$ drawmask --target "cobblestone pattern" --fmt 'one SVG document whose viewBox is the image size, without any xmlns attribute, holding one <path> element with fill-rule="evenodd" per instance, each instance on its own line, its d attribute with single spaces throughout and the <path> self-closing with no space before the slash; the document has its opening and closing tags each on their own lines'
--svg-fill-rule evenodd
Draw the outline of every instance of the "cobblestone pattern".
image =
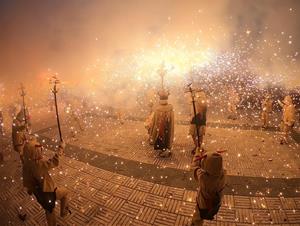
<svg viewBox="0 0 300 226">
<path fill-rule="evenodd" d="M 67 187 L 70 190 L 70 194 L 72 214 L 63 219 L 58 216 L 58 222 L 62 225 L 133 225 L 139 226 L 148 225 L 189 225 L 195 206 L 196 191 L 191 191 L 152 183 L 102 170 L 68 158 L 65 158 L 59 167 L 55 169 L 51 172 L 58 185 Z M 205 225 L 231 226 L 252 225 L 300 225 L 300 198 L 268 197 L 254 197 L 225 195 L 222 206 L 215 220 L 205 222 Z M 39 204 L 22 189 L 21 180 L 20 166 L 12 176 L 6 178 L 1 174 L 1 184 L 4 189 L 0 189 L 0 216 L 6 216 L 6 221 L 2 220 L 1 225 L 40 225 L 44 225 L 45 221 L 44 213 Z M 18 219 L 16 213 L 21 204 L 28 215 L 28 217 L 24 224 Z M 59 207 L 56 210 L 58 215 Z"/>
<path fill-rule="evenodd" d="M 226 152 L 223 154 L 226 169 L 229 175 L 275 178 L 300 178 L 300 157 L 299 153 L 300 145 L 291 140 L 289 145 L 279 145 L 280 134 L 276 132 L 250 130 L 246 130 L 215 128 L 208 127 L 204 142 L 206 150 L 222 150 Z M 180 125 L 175 125 L 175 139 L 171 158 L 160 158 L 147 141 L 147 134 L 142 122 L 125 121 L 125 124 L 120 125 L 118 121 L 112 121 L 108 120 L 93 122 L 93 127 L 88 128 L 84 131 L 79 133 L 76 139 L 68 139 L 68 143 L 103 153 L 109 155 L 114 155 L 123 158 L 156 165 L 184 170 L 190 170 L 192 141 L 188 134 L 188 126 Z M 58 132 L 52 130 L 42 133 L 49 137 L 54 137 Z M 69 131 L 65 126 L 64 130 Z"/>
</svg>

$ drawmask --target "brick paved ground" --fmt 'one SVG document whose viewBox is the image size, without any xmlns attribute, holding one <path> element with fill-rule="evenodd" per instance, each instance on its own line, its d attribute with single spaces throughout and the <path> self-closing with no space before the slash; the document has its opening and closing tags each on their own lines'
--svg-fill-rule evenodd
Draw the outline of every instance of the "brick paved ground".
<svg viewBox="0 0 300 226">
<path fill-rule="evenodd" d="M 194 210 L 196 191 L 182 188 L 154 183 L 132 177 L 103 170 L 100 165 L 96 167 L 65 156 L 60 167 L 54 169 L 52 173 L 58 185 L 67 187 L 70 191 L 72 214 L 64 219 L 58 218 L 60 225 L 188 225 Z M 250 176 L 257 177 L 299 178 L 299 148 L 295 142 L 288 146 L 279 146 L 277 140 L 279 135 L 274 132 L 224 129 L 218 128 L 208 128 L 205 144 L 209 150 L 218 148 L 228 150 L 224 156 L 226 168 L 230 175 Z M 186 137 L 187 126 L 181 125 L 176 126 L 176 139 L 172 159 L 160 160 L 147 145 L 145 131 L 141 122 L 127 121 L 121 125 L 101 120 L 97 123 L 93 123 L 94 127 L 83 132 L 77 137 L 77 141 L 68 138 L 69 143 L 106 154 L 113 154 L 126 159 L 164 166 L 185 171 L 189 170 L 190 157 L 189 153 L 190 139 Z M 300 225 L 300 196 L 284 198 L 284 191 L 281 196 L 264 196 L 255 194 L 243 195 L 225 195 L 222 207 L 215 221 L 205 222 L 205 225 L 238 225 Z M 23 190 L 21 180 L 21 167 L 16 155 L 7 144 L 2 144 L 5 151 L 5 162 L 0 165 L 0 219 L 1 225 L 45 225 L 45 219 L 43 211 L 37 202 Z M 24 224 L 17 218 L 17 210 L 21 205 L 29 216 Z M 43 134 L 53 138 L 56 130 L 52 132 L 45 129 Z M 121 143 L 116 146 L 114 139 L 117 136 Z M 300 191 L 299 186 L 295 186 L 296 194 Z M 63 128 L 66 135 L 67 128 Z M 110 135 L 106 132 L 111 129 Z M 228 138 L 233 138 L 232 142 Z M 276 186 L 284 186 L 280 184 Z"/>
<path fill-rule="evenodd" d="M 72 214 L 64 219 L 58 218 L 60 225 L 176 225 L 187 225 L 191 218 L 195 204 L 195 200 L 196 192 L 179 188 L 160 185 L 145 181 L 112 173 L 83 163 L 69 158 L 65 157 L 60 167 L 56 169 L 54 169 L 52 173 L 58 185 L 66 186 L 70 191 Z M 241 196 L 225 195 L 222 207 L 215 221 L 210 222 L 206 222 L 206 225 L 248 225 L 252 224 L 265 225 L 300 225 L 300 197 L 291 198 L 277 197 L 269 197 Z M 1 203 L 0 207 L 1 225 L 23 225 L 16 215 L 18 208 L 21 204 L 29 216 L 24 225 L 43 225 L 45 221 L 43 211 L 34 199 L 26 194 L 21 185 L 20 175 L 20 165 L 15 154 L 13 152 L 11 157 L 7 157 L 5 163 L 1 165 L 1 184 L 0 197 Z M 8 170 L 8 166 L 12 168 L 17 170 Z M 56 212 L 60 209 L 56 207 Z"/>
<path fill-rule="evenodd" d="M 240 175 L 245 176 L 279 178 L 283 177 L 296 178 L 300 178 L 300 155 L 299 151 L 300 147 L 296 142 L 291 139 L 289 145 L 279 145 L 281 134 L 275 131 L 251 130 L 246 130 L 227 128 L 218 128 L 208 127 L 204 142 L 207 150 L 225 150 L 224 159 L 226 168 L 229 175 Z M 148 144 L 146 131 L 142 122 L 136 121 L 127 121 L 122 125 L 111 119 L 107 119 L 104 121 L 100 119 L 93 123 L 93 127 L 87 127 L 86 131 L 80 132 L 76 139 L 69 139 L 68 142 L 73 145 L 97 151 L 98 152 L 136 161 L 185 170 L 190 170 L 191 157 L 190 152 L 192 148 L 192 141 L 188 134 L 189 126 L 175 124 L 175 140 L 173 146 L 172 157 L 168 159 L 163 159 L 158 157 L 156 152 Z M 50 131 L 46 131 L 41 134 L 51 137 L 55 137 L 57 133 L 56 129 Z"/>
</svg>

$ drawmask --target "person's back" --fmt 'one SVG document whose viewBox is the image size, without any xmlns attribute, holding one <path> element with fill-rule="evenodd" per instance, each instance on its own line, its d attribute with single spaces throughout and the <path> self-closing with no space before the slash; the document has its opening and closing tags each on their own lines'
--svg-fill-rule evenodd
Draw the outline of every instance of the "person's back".
<svg viewBox="0 0 300 226">
<path fill-rule="evenodd" d="M 160 93 L 159 91 L 160 98 L 159 105 L 155 108 L 150 130 L 150 144 L 151 142 L 154 146 L 155 151 L 156 150 L 160 150 L 161 151 L 160 156 L 162 157 L 166 157 L 171 154 L 170 153 L 170 149 L 172 148 L 173 139 L 174 135 L 174 117 L 173 106 L 170 104 L 168 104 L 168 96 L 169 94 L 165 91 L 161 91 Z"/>
<path fill-rule="evenodd" d="M 203 225 L 203 219 L 212 220 L 214 216 L 218 211 L 221 205 L 222 196 L 222 192 L 224 188 L 225 184 L 225 176 L 226 172 L 223 168 L 223 163 L 222 156 L 217 153 L 209 153 L 202 159 L 199 165 L 195 167 L 194 173 L 194 177 L 198 184 L 199 185 L 197 194 L 195 212 L 192 221 L 192 225 Z"/>
<path fill-rule="evenodd" d="M 55 153 L 53 157 L 49 159 L 43 159 L 42 152 L 42 147 L 35 139 L 25 143 L 24 150 L 23 179 L 23 183 L 24 187 L 26 187 L 29 194 L 34 194 L 34 195 L 39 203 L 44 209 L 46 214 L 46 218 L 49 226 L 56 225 L 56 218 L 54 209 L 56 200 L 61 200 L 61 217 L 65 216 L 69 213 L 68 200 L 67 196 L 69 192 L 63 187 L 57 187 L 54 182 L 49 172 L 50 169 L 59 166 L 59 157 L 63 152 L 65 144 L 62 142 L 59 147 L 59 151 Z"/>
<path fill-rule="evenodd" d="M 295 111 L 296 113 L 295 107 L 292 103 L 291 104 L 285 105 L 283 108 L 283 119 L 284 123 L 289 124 L 287 125 L 292 126 L 295 122 L 295 118 L 296 116 Z"/>
</svg>

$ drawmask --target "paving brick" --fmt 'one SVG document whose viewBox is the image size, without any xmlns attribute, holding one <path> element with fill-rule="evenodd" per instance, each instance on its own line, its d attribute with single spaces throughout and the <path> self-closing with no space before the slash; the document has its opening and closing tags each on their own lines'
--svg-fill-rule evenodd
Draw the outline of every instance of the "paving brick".
<svg viewBox="0 0 300 226">
<path fill-rule="evenodd" d="M 72 213 L 72 215 L 68 220 L 68 224 L 73 225 L 86 225 L 90 220 L 90 218 L 83 213 L 75 211 L 76 212 Z"/>
<path fill-rule="evenodd" d="M 264 197 L 251 197 L 250 200 L 251 200 L 251 204 L 253 209 L 266 209 L 267 207 L 266 201 L 265 201 Z"/>
<path fill-rule="evenodd" d="M 145 192 L 150 192 L 154 184 L 149 182 L 140 180 L 136 186 L 135 189 Z"/>
<path fill-rule="evenodd" d="M 271 224 L 272 220 L 269 210 L 262 210 L 254 209 L 253 211 L 253 215 L 254 221 L 255 223 L 264 224 Z"/>
<path fill-rule="evenodd" d="M 121 213 L 130 217 L 130 218 L 134 218 L 135 219 L 138 215 L 142 209 L 143 206 L 139 204 L 136 204 L 132 202 L 127 202 L 120 208 L 119 213 Z"/>
<path fill-rule="evenodd" d="M 178 214 L 183 215 L 190 217 L 192 217 L 196 204 L 195 203 L 187 202 L 181 202 L 178 210 Z"/>
<path fill-rule="evenodd" d="M 116 174 L 112 176 L 113 177 L 109 179 L 110 182 L 121 185 L 122 184 L 126 183 L 126 182 L 128 179 L 128 177 L 122 175 Z"/>
<path fill-rule="evenodd" d="M 133 190 L 133 189 L 123 186 L 121 186 L 114 192 L 114 196 L 116 196 L 124 199 L 128 199 L 131 194 L 132 194 Z"/>
<path fill-rule="evenodd" d="M 100 208 L 99 204 L 98 204 L 94 202 L 89 202 L 83 207 L 82 212 L 82 213 L 90 219 L 92 219 L 98 212 Z"/>
<path fill-rule="evenodd" d="M 134 220 L 133 221 L 130 225 L 135 226 L 150 226 L 153 224 L 147 223 L 136 219 Z"/>
<path fill-rule="evenodd" d="M 250 197 L 242 196 L 234 196 L 234 206 L 237 208 L 245 208 L 249 209 L 251 208 L 251 204 Z"/>
<path fill-rule="evenodd" d="M 282 205 L 283 209 L 296 209 L 296 204 L 294 199 L 292 198 L 288 198 L 280 197 L 280 198 Z"/>
<path fill-rule="evenodd" d="M 88 199 L 87 198 L 82 196 L 78 194 L 76 194 L 70 197 L 70 205 L 74 208 L 79 210 L 83 208 L 83 207 L 88 201 Z"/>
<path fill-rule="evenodd" d="M 95 202 L 99 205 L 103 206 L 107 201 L 108 200 L 112 197 L 111 196 L 110 194 L 103 191 L 97 191 L 96 193 L 91 196 L 92 200 Z"/>
<path fill-rule="evenodd" d="M 185 190 L 184 192 L 183 201 L 194 202 L 195 202 L 197 194 L 197 192 L 193 191 Z"/>
<path fill-rule="evenodd" d="M 161 209 L 163 206 L 164 199 L 163 197 L 150 194 L 147 194 L 146 198 L 145 199 L 144 205 L 150 207 Z"/>
<path fill-rule="evenodd" d="M 265 197 L 266 203 L 267 203 L 267 207 L 270 209 L 283 209 L 281 201 L 278 197 Z"/>
<path fill-rule="evenodd" d="M 122 185 L 123 185 L 130 188 L 135 189 L 135 188 L 137 185 L 139 181 L 138 179 L 134 178 L 129 178 L 129 179 L 123 182 Z"/>
<path fill-rule="evenodd" d="M 184 216 L 180 215 L 178 215 L 175 223 L 175 226 L 187 226 L 191 224 L 191 218 L 189 217 Z"/>
<path fill-rule="evenodd" d="M 180 204 L 181 204 L 181 201 L 172 199 L 164 198 L 163 201 L 161 209 L 164 211 L 175 213 L 178 213 Z"/>
<path fill-rule="evenodd" d="M 270 210 L 270 212 L 271 218 L 273 223 L 286 223 L 287 221 L 287 217 L 284 210 Z"/>
<path fill-rule="evenodd" d="M 222 208 L 220 208 L 216 218 L 217 218 L 218 221 L 227 221 L 234 222 L 236 218 L 235 210 L 233 209 L 229 209 L 228 207 L 222 206 L 220 207 Z"/>
<path fill-rule="evenodd" d="M 217 222 L 215 221 L 209 221 L 205 220 L 203 224 L 205 226 L 216 226 L 217 224 Z"/>
<path fill-rule="evenodd" d="M 252 209 L 235 209 L 236 219 L 237 222 L 244 223 L 250 223 L 254 222 L 253 213 Z"/>
<path fill-rule="evenodd" d="M 83 196 L 88 197 L 94 194 L 97 190 L 93 187 L 92 187 L 87 184 L 83 182 L 79 182 L 75 184 L 73 188 L 75 190 Z"/>
<path fill-rule="evenodd" d="M 222 201 L 222 205 L 225 206 L 226 206 L 230 209 L 234 207 L 234 196 L 232 195 L 224 195 Z"/>
<path fill-rule="evenodd" d="M 108 182 L 101 188 L 100 188 L 101 190 L 107 193 L 113 194 L 120 186 L 121 185 L 117 185 L 113 183 L 109 182 Z"/>
<path fill-rule="evenodd" d="M 296 197 L 298 198 L 294 198 L 294 199 L 297 209 L 300 209 L 300 197 Z"/>
<path fill-rule="evenodd" d="M 236 223 L 232 222 L 227 222 L 217 221 L 216 224 L 216 226 L 236 226 Z"/>
<path fill-rule="evenodd" d="M 171 187 L 170 188 L 169 186 L 168 191 L 166 195 L 167 198 L 175 199 L 179 200 L 183 200 L 184 192 L 186 190 L 177 188 Z"/>
<path fill-rule="evenodd" d="M 105 204 L 105 206 L 109 208 L 114 210 L 115 211 L 119 211 L 122 206 L 125 202 L 125 200 L 117 197 L 111 197 Z"/>
<path fill-rule="evenodd" d="M 148 223 L 153 224 L 155 219 L 159 212 L 159 210 L 154 208 L 147 207 L 143 207 L 139 212 L 137 217 L 135 218 L 138 220 Z"/>
<path fill-rule="evenodd" d="M 43 211 L 42 207 L 40 205 L 35 199 L 31 199 L 31 200 L 27 202 L 22 206 L 24 210 L 25 210 L 28 215 L 34 216 L 40 212 Z"/>
<path fill-rule="evenodd" d="M 152 192 L 152 194 L 161 196 L 165 197 L 166 193 L 167 195 L 168 188 L 167 186 L 156 184 L 155 183 L 150 192 L 151 194 Z"/>
<path fill-rule="evenodd" d="M 153 225 L 162 226 L 172 226 L 176 224 L 177 216 L 176 214 L 169 213 L 164 211 L 160 211 L 155 219 L 155 220 Z"/>
<path fill-rule="evenodd" d="M 109 225 L 116 226 L 125 225 L 123 226 L 128 226 L 132 224 L 133 220 L 134 219 L 132 219 L 127 216 L 123 214 L 117 213 L 112 220 Z"/>
<path fill-rule="evenodd" d="M 99 222 L 98 220 L 94 218 L 95 219 L 93 219 L 86 225 L 89 226 L 96 226 L 94 225 L 100 226 L 104 226 L 108 225 L 102 222 Z"/>
<path fill-rule="evenodd" d="M 144 192 L 136 190 L 135 189 L 129 197 L 128 200 L 139 204 L 144 204 L 146 197 L 148 194 Z"/>
<path fill-rule="evenodd" d="M 288 222 L 292 224 L 299 224 L 300 220 L 300 211 L 299 209 L 297 210 L 285 210 L 286 215 L 288 219 Z"/>
<path fill-rule="evenodd" d="M 100 223 L 95 225 L 107 225 L 111 222 L 113 218 L 116 214 L 116 211 L 110 209 L 106 207 L 102 207 L 104 208 L 100 208 L 96 215 L 94 216 L 93 220 L 95 220 Z"/>
<path fill-rule="evenodd" d="M 91 182 L 91 183 L 90 185 L 95 188 L 99 190 L 100 189 L 105 186 L 105 184 L 108 182 L 102 179 L 96 178 Z"/>
</svg>

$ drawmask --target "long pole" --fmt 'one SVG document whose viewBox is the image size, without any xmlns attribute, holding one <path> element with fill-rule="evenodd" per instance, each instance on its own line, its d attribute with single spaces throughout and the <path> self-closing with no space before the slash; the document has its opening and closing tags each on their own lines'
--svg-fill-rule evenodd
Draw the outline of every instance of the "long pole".
<svg viewBox="0 0 300 226">
<path fill-rule="evenodd" d="M 197 113 L 196 114 L 196 109 L 195 102 L 194 93 L 191 86 L 192 84 L 192 83 L 188 85 L 189 89 L 190 94 L 191 92 L 192 102 L 194 114 L 195 124 L 197 135 L 197 147 L 200 148 L 200 136 L 198 128 L 198 123 L 199 123 L 196 117 Z"/>
<path fill-rule="evenodd" d="M 25 124 L 25 128 L 28 133 L 27 118 L 26 112 L 25 97 L 26 93 L 25 92 L 23 84 L 21 84 L 21 89 L 20 87 L 21 91 L 22 100 L 23 108 L 24 120 Z"/>
<path fill-rule="evenodd" d="M 57 99 L 57 94 L 58 90 L 57 89 L 57 85 L 59 82 L 59 81 L 56 77 L 52 77 L 54 78 L 54 87 L 52 91 L 54 95 L 54 99 L 56 112 L 56 116 L 58 128 L 59 133 L 60 141 L 63 141 L 62 136 L 61 128 L 60 123 L 58 108 Z"/>
</svg>

